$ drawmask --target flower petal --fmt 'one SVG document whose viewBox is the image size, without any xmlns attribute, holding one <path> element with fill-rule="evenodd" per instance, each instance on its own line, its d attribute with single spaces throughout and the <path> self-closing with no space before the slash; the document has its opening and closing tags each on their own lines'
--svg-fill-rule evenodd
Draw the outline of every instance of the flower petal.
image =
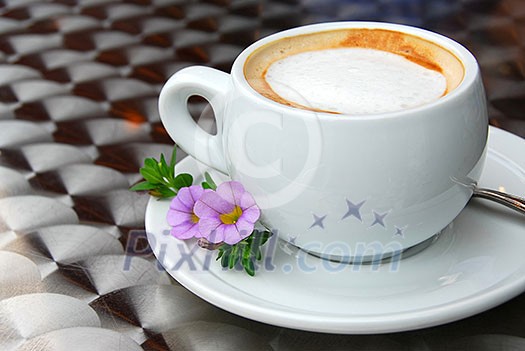
<svg viewBox="0 0 525 351">
<path fill-rule="evenodd" d="M 220 184 L 216 190 L 217 194 L 225 200 L 231 203 L 236 205 L 240 205 L 241 198 L 246 191 L 241 183 L 234 181 L 228 181 Z"/>
<path fill-rule="evenodd" d="M 235 206 L 233 203 L 229 203 L 217 194 L 216 192 L 211 191 L 209 192 L 205 192 L 195 204 L 193 210 L 199 218 L 210 217 L 218 217 L 218 215 L 232 212 Z"/>
<path fill-rule="evenodd" d="M 254 223 L 248 221 L 244 219 L 240 218 L 235 225 L 240 236 L 240 237 L 244 238 L 248 236 L 253 232 L 254 228 Z"/>
<path fill-rule="evenodd" d="M 177 195 L 176 198 L 189 209 L 192 210 L 195 203 L 202 195 L 204 193 L 204 189 L 199 185 L 193 185 L 189 187 L 184 187 L 179 190 Z"/>
<path fill-rule="evenodd" d="M 170 209 L 181 212 L 190 213 L 191 213 L 192 209 L 192 205 L 191 207 L 189 207 L 184 203 L 181 200 L 178 195 L 172 199 L 170 203 Z"/>
<path fill-rule="evenodd" d="M 249 222 L 254 223 L 258 220 L 260 216 L 260 212 L 259 208 L 255 205 L 254 206 L 244 209 L 242 214 L 239 220 L 243 219 Z"/>
<path fill-rule="evenodd" d="M 219 243 L 224 241 L 224 231 L 226 226 L 221 224 L 214 230 L 213 230 L 207 238 L 210 242 L 215 243 Z"/>
<path fill-rule="evenodd" d="M 237 225 L 224 225 L 224 237 L 223 241 L 227 244 L 232 245 L 237 243 L 243 239 L 236 226 Z"/>
<path fill-rule="evenodd" d="M 200 219 L 198 224 L 201 237 L 208 238 L 212 233 L 214 231 L 222 224 L 218 217 L 204 217 Z"/>
<path fill-rule="evenodd" d="M 191 213 L 186 212 L 182 212 L 177 210 L 170 209 L 169 211 L 168 209 L 167 218 L 166 216 L 167 221 L 170 226 L 175 226 L 179 225 L 184 222 L 189 221 L 191 221 Z"/>
<path fill-rule="evenodd" d="M 198 230 L 198 225 L 189 221 L 188 221 L 172 227 L 171 232 L 171 234 L 175 237 L 179 239 L 188 239 L 193 237 L 200 232 Z"/>
<path fill-rule="evenodd" d="M 243 209 L 254 206 L 257 206 L 255 201 L 252 195 L 248 192 L 244 192 L 241 197 L 240 199 L 239 206 Z"/>
</svg>

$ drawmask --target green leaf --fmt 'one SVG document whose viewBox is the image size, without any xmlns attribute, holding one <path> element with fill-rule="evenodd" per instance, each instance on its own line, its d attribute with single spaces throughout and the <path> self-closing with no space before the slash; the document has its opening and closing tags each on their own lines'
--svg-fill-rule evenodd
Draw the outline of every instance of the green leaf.
<svg viewBox="0 0 525 351">
<path fill-rule="evenodd" d="M 177 195 L 177 193 L 171 189 L 164 186 L 154 189 L 151 193 L 151 195 L 163 198 L 168 198 L 173 197 Z"/>
<path fill-rule="evenodd" d="M 268 230 L 264 231 L 262 235 L 262 239 L 260 245 L 261 246 L 265 244 L 272 235 L 273 234 L 269 231 Z"/>
<path fill-rule="evenodd" d="M 201 185 L 204 189 L 208 189 L 215 190 L 206 182 L 202 182 Z"/>
<path fill-rule="evenodd" d="M 175 189 L 179 190 L 179 189 L 183 187 L 187 187 L 191 186 L 193 182 L 193 176 L 187 173 L 181 173 L 175 177 L 171 183 Z"/>
<path fill-rule="evenodd" d="M 254 230 L 251 235 L 234 245 L 223 244 L 217 249 L 219 252 L 216 260 L 220 260 L 221 265 L 223 268 L 232 269 L 236 267 L 238 263 L 243 267 L 245 272 L 251 276 L 254 276 L 256 272 L 256 261 L 262 260 L 262 252 L 260 248 L 268 239 L 273 234 L 269 231 L 264 231 Z"/>
<path fill-rule="evenodd" d="M 221 261 L 221 266 L 225 268 L 228 267 L 230 259 L 230 253 L 226 253 L 222 256 Z"/>
<path fill-rule="evenodd" d="M 144 159 L 144 166 L 140 170 L 140 174 L 144 177 L 145 181 L 135 185 L 130 189 L 134 191 L 149 190 L 150 195 L 157 197 L 164 198 L 175 196 L 180 188 L 184 187 L 191 186 L 193 182 L 193 177 L 189 174 L 182 174 L 175 177 L 175 173 L 174 169 L 176 160 L 176 146 L 174 146 L 169 165 L 166 161 L 164 154 L 160 154 L 160 161 L 157 161 L 154 157 Z"/>
<path fill-rule="evenodd" d="M 141 174 L 144 178 L 147 181 L 154 184 L 158 184 L 162 183 L 162 179 L 160 178 L 159 174 L 152 170 L 148 168 L 141 168 L 140 171 Z"/>
<path fill-rule="evenodd" d="M 161 153 L 160 157 L 160 161 L 158 163 L 161 173 L 164 177 L 169 178 L 170 176 L 170 170 L 168 165 L 165 159 L 164 154 Z"/>
<path fill-rule="evenodd" d="M 217 186 L 216 184 L 209 173 L 210 172 L 205 172 L 204 175 L 206 183 L 210 186 L 210 189 L 215 190 L 216 190 Z"/>
<path fill-rule="evenodd" d="M 145 168 L 150 168 L 148 169 L 156 170 L 157 168 L 157 161 L 153 158 L 146 158 L 144 161 Z"/>
<path fill-rule="evenodd" d="M 150 183 L 151 182 L 145 181 L 143 181 L 134 185 L 129 189 L 132 191 L 142 191 L 155 189 L 158 185 Z"/>
<path fill-rule="evenodd" d="M 247 259 L 251 257 L 252 256 L 251 249 L 252 251 L 252 246 L 250 244 L 243 246 L 242 255 L 243 259 Z"/>
<path fill-rule="evenodd" d="M 250 259 L 244 260 L 243 258 L 242 265 L 244 268 L 245 272 L 251 276 L 255 276 L 255 267 L 254 262 Z"/>
<path fill-rule="evenodd" d="M 232 250 L 231 254 L 229 258 L 229 265 L 228 263 L 229 269 L 233 269 L 238 262 L 240 257 L 238 247 L 237 245 L 232 245 Z"/>
<path fill-rule="evenodd" d="M 223 244 L 217 249 L 220 251 L 224 251 L 226 253 L 230 253 L 232 249 L 232 246 L 227 244 Z"/>
<path fill-rule="evenodd" d="M 170 165 L 170 169 L 174 170 L 175 168 L 175 163 L 177 163 L 177 145 L 174 145 L 173 147 L 173 151 L 171 152 Z M 173 177 L 173 174 L 172 175 Z"/>
<path fill-rule="evenodd" d="M 217 255 L 217 260 L 221 258 L 223 256 L 224 252 L 223 250 L 219 250 L 218 257 Z"/>
<path fill-rule="evenodd" d="M 217 258 L 217 260 L 221 259 L 221 266 L 224 267 L 228 267 L 229 259 L 229 257 L 231 253 L 231 246 L 226 244 L 224 244 L 219 247 L 219 254 Z"/>
</svg>

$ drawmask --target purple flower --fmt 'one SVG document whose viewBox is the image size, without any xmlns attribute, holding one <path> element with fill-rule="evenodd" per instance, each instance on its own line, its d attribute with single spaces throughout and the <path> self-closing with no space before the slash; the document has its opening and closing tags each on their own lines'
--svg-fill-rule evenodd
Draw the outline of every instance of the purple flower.
<svg viewBox="0 0 525 351">
<path fill-rule="evenodd" d="M 250 193 L 246 192 L 241 183 L 233 181 L 229 181 L 219 185 L 215 192 L 205 192 L 195 204 L 194 208 L 194 212 L 200 219 L 198 224 L 201 235 L 213 243 L 223 242 L 232 245 L 237 243 L 251 234 L 254 228 L 254 223 L 259 219 L 260 211 Z"/>
<path fill-rule="evenodd" d="M 202 236 L 199 231 L 199 217 L 195 214 L 194 209 L 195 202 L 206 192 L 200 185 L 194 185 L 189 187 L 184 187 L 179 190 L 177 196 L 172 199 L 167 216 L 167 220 L 170 226 L 172 226 L 171 233 L 174 236 L 179 239 L 188 239 L 194 237 L 200 238 Z"/>
</svg>

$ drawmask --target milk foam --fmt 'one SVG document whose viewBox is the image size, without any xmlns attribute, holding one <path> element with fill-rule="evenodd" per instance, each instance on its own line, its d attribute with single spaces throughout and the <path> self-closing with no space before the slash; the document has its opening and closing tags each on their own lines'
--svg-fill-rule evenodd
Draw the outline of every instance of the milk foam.
<svg viewBox="0 0 525 351">
<path fill-rule="evenodd" d="M 444 94 L 446 89 L 446 78 L 440 73 L 417 64 L 399 55 L 373 49 L 351 48 L 339 48 L 299 53 L 274 62 L 268 69 L 265 77 L 274 92 L 284 99 L 304 106 L 308 108 L 353 115 L 360 114 L 372 114 L 397 111 L 418 106 L 436 100 Z"/>
</svg>

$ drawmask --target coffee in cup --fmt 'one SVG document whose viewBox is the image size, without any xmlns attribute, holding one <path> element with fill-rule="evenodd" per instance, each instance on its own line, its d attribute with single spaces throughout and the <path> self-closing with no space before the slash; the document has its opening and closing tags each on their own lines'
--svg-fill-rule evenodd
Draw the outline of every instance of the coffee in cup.
<svg viewBox="0 0 525 351">
<path fill-rule="evenodd" d="M 244 75 L 250 86 L 262 95 L 272 100 L 289 106 L 316 111 L 349 115 L 373 114 L 397 111 L 422 105 L 444 96 L 456 88 L 463 78 L 463 67 L 460 60 L 451 52 L 445 48 L 425 39 L 402 32 L 380 29 L 351 28 L 313 33 L 283 38 L 267 44 L 257 49 L 248 57 L 244 66 Z"/>
</svg>

